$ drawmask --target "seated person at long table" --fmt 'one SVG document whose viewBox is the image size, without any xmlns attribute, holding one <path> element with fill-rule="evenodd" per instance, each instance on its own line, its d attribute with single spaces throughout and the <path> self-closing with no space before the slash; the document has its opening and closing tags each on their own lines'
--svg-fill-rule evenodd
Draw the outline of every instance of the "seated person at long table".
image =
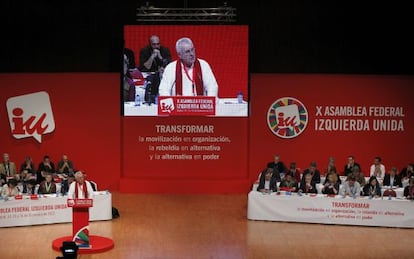
<svg viewBox="0 0 414 259">
<path fill-rule="evenodd" d="M 403 192 L 404 197 L 406 197 L 408 199 L 414 199 L 414 178 L 410 178 L 409 183 L 409 185 L 404 188 L 404 194 Z"/>
<path fill-rule="evenodd" d="M 375 176 L 371 176 L 367 184 L 364 186 L 363 191 L 364 196 L 368 196 L 378 198 L 376 197 L 381 197 L 381 188 L 377 179 Z"/>
<path fill-rule="evenodd" d="M 37 172 L 37 183 L 40 183 L 44 181 L 45 179 L 45 175 L 48 174 L 54 174 L 56 173 L 54 163 L 51 161 L 49 156 L 47 155 L 45 155 L 42 162 L 39 164 Z"/>
<path fill-rule="evenodd" d="M 348 196 L 353 197 L 359 197 L 361 192 L 361 186 L 357 180 L 356 182 L 356 177 L 352 174 L 348 176 L 347 181 L 345 181 L 340 191 L 340 195 L 344 196 L 344 197 Z"/>
<path fill-rule="evenodd" d="M 298 183 L 296 179 L 296 177 L 295 179 L 289 171 L 285 176 L 283 180 L 281 182 L 279 188 L 281 190 L 285 190 L 295 192 L 298 190 Z"/>
<path fill-rule="evenodd" d="M 28 180 L 34 178 L 36 178 L 36 172 L 34 164 L 31 157 L 29 156 L 27 156 L 22 164 L 21 163 L 20 170 L 20 174 L 22 175 L 21 179 L 24 180 Z"/>
<path fill-rule="evenodd" d="M 365 177 L 361 171 L 359 167 L 360 166 L 354 166 L 352 171 L 353 171 L 352 175 L 355 177 L 355 181 L 357 181 L 358 182 L 360 186 L 365 186 L 366 182 Z"/>
<path fill-rule="evenodd" d="M 328 180 L 324 185 L 322 189 L 322 193 L 324 194 L 333 195 L 337 195 L 339 192 L 340 185 L 338 181 L 338 177 L 336 173 L 330 173 L 328 176 Z"/>
<path fill-rule="evenodd" d="M 1 194 L 2 198 L 6 200 L 10 197 L 13 197 L 19 194 L 19 191 L 17 187 L 17 182 L 15 179 L 11 179 L 6 183 L 8 184 L 4 184 L 1 190 Z"/>
<path fill-rule="evenodd" d="M 331 167 L 327 173 L 325 177 L 325 180 L 323 184 L 326 185 L 324 184 L 328 183 L 328 181 L 329 175 L 334 174 L 335 174 L 339 184 L 342 184 L 341 180 L 337 172 L 336 167 Z"/>
<path fill-rule="evenodd" d="M 392 167 L 388 174 L 387 174 L 384 176 L 383 185 L 386 186 L 397 188 L 402 186 L 401 178 L 397 174 L 397 169 L 396 167 Z"/>
<path fill-rule="evenodd" d="M 62 184 L 61 191 L 63 194 L 67 194 L 69 190 L 70 185 L 75 181 L 75 177 L 74 173 L 69 173 L 66 179 L 64 180 L 63 180 Z"/>
<path fill-rule="evenodd" d="M 301 182 L 302 185 L 305 181 L 304 180 L 306 175 L 308 175 L 308 174 L 312 176 L 312 182 L 316 184 L 321 182 L 320 176 L 320 172 L 317 168 L 316 162 L 312 162 L 311 161 L 310 166 L 308 169 L 304 170 Z"/>
<path fill-rule="evenodd" d="M 45 179 L 42 183 L 41 181 L 38 192 L 40 194 L 49 194 L 56 193 L 57 188 L 55 182 L 53 182 L 52 174 L 48 173 L 45 175 Z"/>
<path fill-rule="evenodd" d="M 308 193 L 312 193 L 317 194 L 317 189 L 314 181 L 312 181 L 312 176 L 311 174 L 307 174 L 303 176 L 304 182 L 305 183 L 301 183 L 299 190 L 298 189 L 299 192 L 307 194 Z"/>
<path fill-rule="evenodd" d="M 276 192 L 277 190 L 277 180 L 275 176 L 274 172 L 272 168 L 266 168 L 261 174 L 260 176 L 259 185 L 257 188 L 257 191 L 264 192 L 272 191 Z"/>
<path fill-rule="evenodd" d="M 289 168 L 289 170 L 285 173 L 289 174 L 288 173 L 292 175 L 292 177 L 296 179 L 296 180 L 298 184 L 301 180 L 301 170 L 298 168 L 297 167 L 296 162 L 291 162 Z"/>
<path fill-rule="evenodd" d="M 36 188 L 36 186 L 37 184 L 35 179 L 32 179 L 25 181 L 23 187 L 23 194 L 31 195 L 39 193 L 38 192 L 38 188 Z"/>
</svg>

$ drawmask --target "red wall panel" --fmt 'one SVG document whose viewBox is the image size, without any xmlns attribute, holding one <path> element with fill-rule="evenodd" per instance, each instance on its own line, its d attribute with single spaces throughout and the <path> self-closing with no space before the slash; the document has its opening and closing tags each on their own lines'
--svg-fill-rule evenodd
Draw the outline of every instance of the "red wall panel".
<svg viewBox="0 0 414 259">
<path fill-rule="evenodd" d="M 251 77 L 251 106 L 249 155 L 250 159 L 250 180 L 256 179 L 259 171 L 265 167 L 267 162 L 272 161 L 274 154 L 280 154 L 282 160 L 288 166 L 290 162 L 295 161 L 301 169 L 306 169 L 311 161 L 316 161 L 319 169 L 323 171 L 326 167 L 330 156 L 335 157 L 337 167 L 342 173 L 348 155 L 354 155 L 356 160 L 360 164 L 365 175 L 369 175 L 369 167 L 373 162 L 375 156 L 381 156 L 387 171 L 394 165 L 399 169 L 414 161 L 412 152 L 414 125 L 413 117 L 414 113 L 413 99 L 414 95 L 414 77 L 339 75 L 298 75 L 256 74 Z M 283 97 L 293 97 L 301 101 L 306 107 L 309 115 L 306 129 L 297 137 L 289 139 L 284 139 L 277 136 L 270 130 L 267 121 L 269 107 L 277 100 Z M 361 131 L 355 130 L 322 130 L 319 124 L 316 130 L 315 119 L 326 119 L 335 120 L 356 119 L 369 120 L 370 129 Z M 317 106 L 334 106 L 367 107 L 367 116 L 317 116 Z M 368 107 L 403 107 L 404 116 L 398 117 L 370 116 Z M 399 131 L 385 130 L 374 130 L 373 120 L 391 120 L 402 121 L 404 129 Z"/>
<path fill-rule="evenodd" d="M 56 166 L 62 155 L 67 154 L 74 163 L 76 168 L 83 170 L 87 173 L 87 178 L 96 181 L 100 189 L 118 189 L 120 173 L 120 133 L 119 74 L 81 74 L 6 74 L 0 75 L 0 83 L 2 91 L 0 98 L 1 107 L 0 112 L 0 119 L 1 153 L 7 152 L 18 167 L 27 155 L 31 155 L 37 168 L 44 154 L 48 154 Z M 39 91 L 44 91 L 49 94 L 52 110 L 54 115 L 55 129 L 52 133 L 43 136 L 41 144 L 32 138 L 16 139 L 12 136 L 7 114 L 6 103 L 9 98 Z"/>
</svg>

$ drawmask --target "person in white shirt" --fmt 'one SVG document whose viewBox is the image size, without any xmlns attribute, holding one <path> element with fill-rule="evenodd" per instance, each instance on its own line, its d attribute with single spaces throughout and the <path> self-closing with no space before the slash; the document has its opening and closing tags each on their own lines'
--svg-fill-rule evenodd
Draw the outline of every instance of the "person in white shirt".
<svg viewBox="0 0 414 259">
<path fill-rule="evenodd" d="M 80 198 L 78 199 L 88 198 L 92 198 L 93 196 L 93 190 L 90 182 L 85 180 L 85 176 L 84 176 L 83 172 L 79 171 L 75 173 L 75 181 L 70 184 L 68 194 L 68 198 L 74 198 L 72 199 Z"/>
<path fill-rule="evenodd" d="M 354 175 L 350 175 L 345 182 L 340 190 L 340 195 L 345 196 L 355 197 L 359 197 L 360 196 L 361 188 L 360 183 L 356 181 L 356 177 Z"/>
<path fill-rule="evenodd" d="M 375 176 L 375 177 L 383 179 L 385 175 L 386 169 L 385 171 L 385 166 L 381 163 L 382 161 L 383 160 L 379 157 L 375 157 L 374 160 L 374 164 L 371 165 L 370 170 L 370 176 Z"/>
<path fill-rule="evenodd" d="M 195 49 L 192 40 L 189 38 L 184 37 L 179 39 L 176 43 L 176 49 L 179 59 L 168 64 L 165 68 L 159 87 L 159 96 L 211 96 L 218 97 L 218 85 L 214 75 L 210 66 L 205 60 L 196 58 Z"/>
</svg>

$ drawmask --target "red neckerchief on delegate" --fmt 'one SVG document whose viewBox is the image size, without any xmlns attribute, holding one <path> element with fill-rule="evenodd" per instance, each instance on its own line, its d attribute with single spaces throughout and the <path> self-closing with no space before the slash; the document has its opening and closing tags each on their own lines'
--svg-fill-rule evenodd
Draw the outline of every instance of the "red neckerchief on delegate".
<svg viewBox="0 0 414 259">
<path fill-rule="evenodd" d="M 200 63 L 198 59 L 197 58 L 194 64 L 192 79 L 189 76 L 187 68 L 183 64 L 186 75 L 188 78 L 192 83 L 193 87 L 192 86 L 193 95 L 198 95 L 196 96 L 203 95 L 204 95 L 203 90 L 203 84 L 201 68 Z M 182 95 L 182 65 L 181 61 L 177 60 L 176 65 L 176 95 Z M 196 94 L 194 92 L 196 89 Z M 195 89 L 194 87 L 195 84 Z"/>
</svg>

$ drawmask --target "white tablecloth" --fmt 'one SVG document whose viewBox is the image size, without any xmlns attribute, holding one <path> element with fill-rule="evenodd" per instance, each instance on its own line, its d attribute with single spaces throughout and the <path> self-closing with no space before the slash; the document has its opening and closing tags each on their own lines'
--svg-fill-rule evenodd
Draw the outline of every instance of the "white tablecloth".
<svg viewBox="0 0 414 259">
<path fill-rule="evenodd" d="M 237 98 L 220 98 L 218 103 L 216 105 L 216 117 L 248 117 L 248 103 L 246 102 L 240 103 L 242 104 L 237 103 Z M 149 105 L 147 104 L 142 104 L 136 107 L 134 102 L 124 102 L 124 116 L 158 116 L 158 106 L 154 104 Z M 143 101 L 143 98 L 140 99 Z"/>
<path fill-rule="evenodd" d="M 358 225 L 396 227 L 414 228 L 414 202 L 402 199 L 396 199 L 388 200 L 388 198 L 370 199 L 367 197 L 363 197 L 355 199 L 349 198 L 343 198 L 339 196 L 329 198 L 322 195 L 317 195 L 313 197 L 306 195 L 300 196 L 295 193 L 288 195 L 284 193 L 280 195 L 272 194 L 265 194 L 255 191 L 251 191 L 248 196 L 248 206 L 247 219 L 254 220 L 281 221 L 330 224 Z"/>
<path fill-rule="evenodd" d="M 72 222 L 72 208 L 67 207 L 67 196 L 53 197 L 48 196 L 33 200 L 26 198 L 19 200 L 0 201 L 0 227 L 22 226 L 59 223 Z M 112 198 L 111 193 L 97 192 L 93 199 L 93 207 L 89 209 L 90 215 L 90 221 L 107 220 L 112 219 Z"/>
<path fill-rule="evenodd" d="M 404 188 L 393 188 L 393 189 L 396 193 L 397 197 L 402 198 L 403 198 Z M 323 184 L 317 184 L 316 185 L 316 189 L 317 187 L 318 194 L 322 194 Z M 255 182 L 252 187 L 252 191 L 256 191 L 259 184 L 257 183 L 259 182 Z M 389 189 L 389 187 L 388 186 L 384 186 L 381 188 L 382 194 L 383 194 L 385 190 Z M 280 182 L 278 182 L 277 184 L 279 187 Z M 342 185 L 340 185 L 340 188 L 342 188 Z M 361 188 L 361 192 L 363 187 L 363 185 Z M 321 180 L 322 183 L 325 182 Z"/>
</svg>

